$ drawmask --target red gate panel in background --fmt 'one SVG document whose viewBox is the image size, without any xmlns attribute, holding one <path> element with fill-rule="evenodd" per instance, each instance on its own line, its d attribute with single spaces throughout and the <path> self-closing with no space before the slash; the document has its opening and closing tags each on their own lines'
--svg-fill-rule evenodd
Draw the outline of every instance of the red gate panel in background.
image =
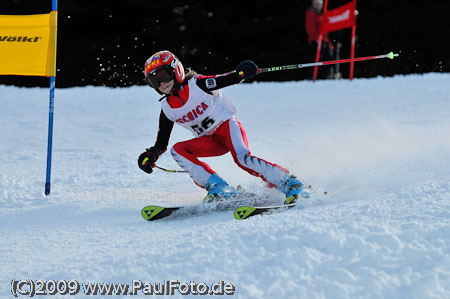
<svg viewBox="0 0 450 299">
<path fill-rule="evenodd" d="M 356 0 L 354 0 L 346 4 L 335 9 L 329 11 L 327 10 L 328 4 L 328 0 L 325 0 L 324 7 L 322 26 L 320 35 L 317 44 L 318 46 L 316 56 L 316 62 L 318 62 L 320 57 L 320 53 L 323 36 L 326 33 L 344 29 L 347 28 L 352 27 L 351 52 L 351 58 L 354 58 L 355 53 L 355 44 L 356 22 Z M 349 79 L 352 80 L 353 76 L 354 63 L 351 62 Z M 316 66 L 314 70 L 314 76 L 313 80 L 315 81 L 317 77 L 317 71 L 318 67 Z"/>
</svg>

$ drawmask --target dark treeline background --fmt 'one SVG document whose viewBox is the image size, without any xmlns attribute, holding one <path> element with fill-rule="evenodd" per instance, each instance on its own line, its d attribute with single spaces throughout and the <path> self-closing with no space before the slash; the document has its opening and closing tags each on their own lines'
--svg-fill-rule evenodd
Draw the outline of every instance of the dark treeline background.
<svg viewBox="0 0 450 299">
<path fill-rule="evenodd" d="M 190 66 L 201 74 L 213 74 L 231 71 L 241 60 L 251 59 L 261 67 L 313 62 L 308 49 L 305 27 L 305 11 L 310 4 L 310 0 L 285 1 L 249 0 L 208 1 L 198 0 L 180 1 L 176 0 L 168 1 L 133 0 L 122 1 L 78 0 L 59 0 L 57 68 L 57 87 L 100 85 L 114 87 L 144 84 L 142 72 L 145 60 L 155 52 L 164 49 L 170 50 L 181 59 L 185 67 Z M 450 72 L 450 0 L 416 1 L 358 0 L 356 56 L 365 56 L 383 54 L 393 51 L 400 54 L 399 58 L 392 61 L 387 59 L 355 63 L 355 77 L 391 76 L 399 73 Z M 0 14 L 25 14 L 48 13 L 51 9 L 51 0 L 1 0 Z M 307 78 L 308 72 L 304 69 L 264 74 L 253 79 L 259 81 L 301 80 Z M 12 84 L 20 86 L 48 86 L 48 78 L 13 76 L 0 76 L 0 84 Z M 347 29 L 329 36 L 333 39 L 339 39 L 343 44 L 341 58 L 349 58 L 351 29 Z M 344 4 L 349 0 L 329 0 L 329 10 Z M 344 77 L 348 77 L 348 63 L 341 67 Z"/>
</svg>

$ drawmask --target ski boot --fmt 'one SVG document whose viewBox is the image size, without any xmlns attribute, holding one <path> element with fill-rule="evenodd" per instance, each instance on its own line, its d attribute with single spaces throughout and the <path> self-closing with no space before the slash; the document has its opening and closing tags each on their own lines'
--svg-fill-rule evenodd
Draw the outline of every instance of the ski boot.
<svg viewBox="0 0 450 299">
<path fill-rule="evenodd" d="M 278 184 L 277 187 L 278 190 L 285 194 L 286 198 L 284 204 L 292 204 L 296 202 L 299 197 L 300 196 L 304 198 L 309 198 L 310 194 L 308 190 L 304 187 L 304 184 L 299 181 L 295 176 L 288 174 L 286 174 L 281 180 Z"/>
<path fill-rule="evenodd" d="M 204 187 L 208 191 L 208 195 L 204 199 L 205 202 L 210 202 L 219 201 L 223 199 L 228 199 L 237 196 L 238 192 L 235 188 L 232 187 L 225 181 L 219 176 L 217 174 L 213 174 L 208 180 Z"/>
</svg>

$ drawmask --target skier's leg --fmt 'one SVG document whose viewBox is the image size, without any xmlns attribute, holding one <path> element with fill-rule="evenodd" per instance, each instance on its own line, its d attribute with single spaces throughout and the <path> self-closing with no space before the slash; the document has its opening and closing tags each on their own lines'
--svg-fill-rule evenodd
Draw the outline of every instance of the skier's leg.
<svg viewBox="0 0 450 299">
<path fill-rule="evenodd" d="M 237 191 L 211 169 L 209 165 L 197 159 L 200 157 L 209 157 L 222 155 L 230 151 L 213 135 L 211 136 L 205 136 L 178 143 L 173 146 L 171 150 L 172 155 L 176 162 L 185 170 L 189 173 L 191 177 L 197 185 L 207 190 L 208 194 L 204 200 L 209 202 L 214 201 L 220 198 L 229 198 L 235 195 Z"/>
<path fill-rule="evenodd" d="M 208 164 L 198 160 L 198 157 L 205 157 L 220 156 L 228 152 L 229 150 L 219 142 L 218 142 L 211 136 L 203 136 L 201 137 L 177 143 L 171 148 L 171 154 L 180 167 L 187 171 L 196 184 L 203 188 L 204 188 L 209 179 L 215 172 Z"/>
<path fill-rule="evenodd" d="M 280 191 L 284 193 L 286 197 L 285 203 L 291 203 L 295 202 L 299 195 L 303 197 L 309 197 L 309 193 L 303 188 L 303 184 L 294 176 L 290 174 L 288 170 L 276 164 L 266 161 L 251 154 L 248 148 L 248 144 L 245 131 L 241 124 L 236 119 L 232 119 L 227 123 L 227 127 L 223 126 L 217 134 L 221 134 L 225 137 L 225 141 L 227 146 L 231 152 L 236 163 L 243 169 L 255 176 L 260 177 L 269 184 L 270 187 L 275 187 Z"/>
<path fill-rule="evenodd" d="M 240 123 L 235 118 L 231 119 L 220 128 L 216 134 L 220 135 L 231 153 L 236 164 L 243 169 L 255 176 L 260 177 L 270 185 L 268 186 L 275 187 L 288 172 L 289 171 L 280 166 L 262 159 L 251 154 L 248 148 L 248 143 L 245 131 Z"/>
</svg>

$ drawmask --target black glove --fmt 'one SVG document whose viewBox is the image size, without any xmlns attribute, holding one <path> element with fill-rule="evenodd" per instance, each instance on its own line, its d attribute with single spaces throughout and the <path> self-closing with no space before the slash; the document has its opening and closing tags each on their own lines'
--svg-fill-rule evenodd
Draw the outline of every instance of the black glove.
<svg viewBox="0 0 450 299">
<path fill-rule="evenodd" d="M 138 159 L 138 165 L 140 169 L 149 174 L 153 172 L 153 167 L 155 167 L 155 161 L 157 160 L 157 156 L 154 152 L 154 148 L 150 148 L 140 155 Z"/>
<path fill-rule="evenodd" d="M 257 75 L 259 70 L 257 66 L 253 61 L 249 60 L 246 60 L 239 63 L 236 68 L 236 72 L 239 78 L 242 79 L 248 79 L 253 77 Z"/>
</svg>

